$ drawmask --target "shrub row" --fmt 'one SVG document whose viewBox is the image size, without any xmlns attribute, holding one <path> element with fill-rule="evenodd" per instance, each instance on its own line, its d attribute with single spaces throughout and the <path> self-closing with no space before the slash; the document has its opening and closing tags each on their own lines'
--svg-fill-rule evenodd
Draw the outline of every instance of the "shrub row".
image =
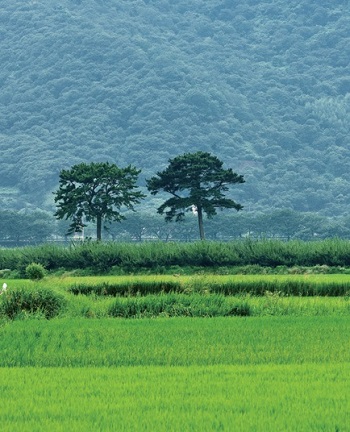
<svg viewBox="0 0 350 432">
<path fill-rule="evenodd" d="M 89 269 L 95 273 L 104 273 L 112 270 L 129 272 L 134 271 L 152 271 L 161 272 L 163 268 L 175 267 L 182 268 L 191 266 L 196 267 L 251 266 L 275 267 L 280 266 L 341 266 L 346 267 L 350 266 L 350 241 L 334 239 L 311 242 L 295 241 L 286 242 L 271 240 L 247 240 L 224 243 L 219 242 L 173 243 L 152 242 L 139 244 L 90 242 L 66 247 L 51 245 L 0 250 L 0 269 L 9 269 L 18 271 L 19 276 L 25 276 L 25 268 L 32 263 L 38 263 L 48 270 L 65 269 L 63 270 Z"/>
</svg>

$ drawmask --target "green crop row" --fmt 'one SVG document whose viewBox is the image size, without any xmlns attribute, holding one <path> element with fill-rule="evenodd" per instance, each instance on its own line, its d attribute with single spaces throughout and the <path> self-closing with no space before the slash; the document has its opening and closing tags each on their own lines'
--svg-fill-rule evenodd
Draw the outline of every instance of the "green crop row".
<svg viewBox="0 0 350 432">
<path fill-rule="evenodd" d="M 261 296 L 269 292 L 287 296 L 346 296 L 350 295 L 350 277 L 339 281 L 324 278 L 324 281 L 316 281 L 310 278 L 306 278 L 302 279 L 294 277 L 282 278 L 280 277 L 268 278 L 260 276 L 253 278 L 220 277 L 216 276 L 215 278 L 211 277 L 193 278 L 178 280 L 148 280 L 151 278 L 137 279 L 131 279 L 118 282 L 104 282 L 93 284 L 87 282 L 75 283 L 68 287 L 68 291 L 74 294 L 106 296 L 143 296 L 152 294 L 171 293 L 186 293 L 184 294 L 198 293 L 207 294 L 212 293 L 230 296 L 247 294 Z"/>
<path fill-rule="evenodd" d="M 103 319 L 94 320 L 78 319 L 65 319 L 16 321 L 0 327 L 0 404 L 0 422 L 2 431 L 79 431 L 83 430 L 124 431 L 138 430 L 149 431 L 233 430 L 262 432 L 267 430 L 300 431 L 348 431 L 350 371 L 350 346 L 349 341 L 350 321 L 347 316 L 318 317 L 272 317 L 191 319 L 185 318 L 129 320 Z M 323 299 L 331 302 L 339 299 Z"/>
<path fill-rule="evenodd" d="M 181 272 L 191 268 L 228 268 L 240 266 L 248 266 L 252 272 L 256 271 L 257 267 L 267 268 L 305 266 L 311 266 L 350 267 L 350 244 L 347 240 L 331 239 L 313 242 L 291 241 L 287 242 L 270 240 L 249 240 L 229 242 L 161 243 L 163 242 L 134 244 L 126 243 L 101 243 L 91 242 L 65 247 L 50 245 L 0 250 L 0 270 L 10 270 L 13 275 L 23 276 L 26 266 L 34 262 L 43 265 L 48 271 L 69 270 L 84 270 L 93 273 L 101 273 L 112 272 L 120 274 L 130 272 L 163 272 L 167 269 L 177 269 Z"/>
<path fill-rule="evenodd" d="M 210 319 L 191 318 L 151 319 L 122 320 L 109 318 L 90 320 L 79 318 L 54 319 L 49 321 L 39 320 L 16 321 L 4 326 L 0 327 L 0 367 L 30 366 L 43 367 L 69 367 L 156 366 L 185 366 L 219 364 L 253 365 L 264 364 L 343 363 L 350 362 L 350 321 L 348 316 L 339 316 L 262 317 L 236 318 L 219 317 Z"/>
<path fill-rule="evenodd" d="M 350 313 L 350 275 L 247 275 L 217 276 L 213 275 L 179 276 L 143 276 L 67 277 L 59 278 L 47 277 L 40 281 L 16 280 L 8 280 L 8 289 L 0 295 L 0 318 L 7 319 L 45 318 L 50 319 L 56 316 L 113 317 L 134 318 L 138 317 L 177 316 L 205 317 L 222 316 L 303 315 L 345 315 Z"/>
<path fill-rule="evenodd" d="M 26 432 L 39 431 L 144 431 L 148 432 L 179 431 L 201 431 L 206 432 L 228 430 L 265 432 L 270 431 L 300 432 L 347 431 L 350 406 L 348 395 L 350 370 L 349 364 L 326 364 L 238 366 L 227 365 L 180 367 L 168 367 L 74 368 L 0 368 L 1 391 L 0 396 L 1 407 L 0 414 L 1 430 L 5 432 L 16 431 Z"/>
<path fill-rule="evenodd" d="M 51 319 L 55 317 L 75 317 L 98 318 L 105 317 L 128 318 L 165 317 L 175 317 L 184 316 L 188 317 L 247 316 L 316 316 L 320 315 L 325 316 L 350 316 L 350 304 L 349 297 L 310 297 L 282 296 L 278 293 L 266 292 L 264 296 L 252 296 L 248 295 L 234 296 L 225 296 L 221 294 L 178 294 L 174 293 L 154 295 L 126 297 L 108 297 L 63 295 L 51 290 L 33 290 L 29 292 L 19 289 L 8 295 L 2 295 L 0 302 L 0 318 L 6 324 L 6 320 Z"/>
</svg>

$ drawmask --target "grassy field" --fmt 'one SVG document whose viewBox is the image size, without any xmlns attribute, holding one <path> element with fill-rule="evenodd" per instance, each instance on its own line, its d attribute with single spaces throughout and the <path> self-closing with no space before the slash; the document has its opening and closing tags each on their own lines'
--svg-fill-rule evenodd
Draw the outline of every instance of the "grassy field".
<svg viewBox="0 0 350 432">
<path fill-rule="evenodd" d="M 231 365 L 293 364 L 350 362 L 350 320 L 348 316 L 331 317 L 289 317 L 207 318 L 167 318 L 126 320 L 122 319 L 74 319 L 32 320 L 16 321 L 0 328 L 0 367 L 28 366 L 45 367 L 74 367 L 105 366 L 110 367 L 133 366 L 188 366 L 199 365 L 203 366 L 220 364 Z"/>
<path fill-rule="evenodd" d="M 7 292 L 0 297 L 3 316 L 0 322 L 0 419 L 1 431 L 149 431 L 350 431 L 350 296 L 347 290 L 350 280 L 349 275 L 204 275 L 181 276 L 176 274 L 165 276 L 47 277 L 41 281 L 9 280 Z M 321 295 L 291 295 L 282 290 L 305 288 Z M 249 316 L 217 316 L 233 310 L 249 311 Z M 111 317 L 111 310 L 129 311 L 128 319 Z M 5 304 L 12 307 L 13 317 L 9 320 L 4 313 Z M 248 288 L 259 286 L 260 295 L 252 295 Z M 45 319 L 46 305 L 53 313 Z"/>
<path fill-rule="evenodd" d="M 350 407 L 350 344 L 349 340 L 350 320 L 346 317 L 264 317 L 238 318 L 205 319 L 187 318 L 127 320 L 103 319 L 67 319 L 16 321 L 0 328 L 0 404 L 0 422 L 2 431 L 77 431 L 86 430 L 109 431 L 117 430 L 134 431 L 218 431 L 222 430 L 257 431 L 348 431 Z"/>
<path fill-rule="evenodd" d="M 350 364 L 317 365 L 313 364 L 297 365 L 221 366 L 164 367 L 78 368 L 22 368 L 0 369 L 0 378 L 2 389 L 0 396 L 1 408 L 0 415 L 1 431 L 59 431 L 208 431 L 306 431 L 348 431 L 350 406 L 348 394 L 350 385 Z"/>
</svg>

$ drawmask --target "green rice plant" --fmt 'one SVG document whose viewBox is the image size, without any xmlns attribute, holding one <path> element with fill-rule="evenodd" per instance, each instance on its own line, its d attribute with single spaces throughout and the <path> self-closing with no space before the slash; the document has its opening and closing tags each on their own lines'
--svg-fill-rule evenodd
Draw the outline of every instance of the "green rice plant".
<svg viewBox="0 0 350 432">
<path fill-rule="evenodd" d="M 108 311 L 109 315 L 114 317 L 131 318 L 154 317 L 160 316 L 173 317 L 179 316 L 198 317 L 208 317 L 230 315 L 242 315 L 243 308 L 238 306 L 230 308 L 228 303 L 224 297 L 219 295 L 203 296 L 194 294 L 190 295 L 171 294 L 163 295 L 141 297 L 129 297 L 125 299 L 119 298 L 111 305 Z M 246 306 L 244 315 L 248 315 L 249 307 Z"/>
<path fill-rule="evenodd" d="M 88 295 L 93 293 L 97 295 L 114 296 L 121 296 L 142 295 L 166 293 L 177 292 L 182 292 L 182 286 L 179 282 L 173 281 L 134 281 L 130 280 L 129 282 L 113 284 L 108 282 L 104 282 L 96 285 L 80 284 L 76 284 L 68 288 L 68 291 L 75 295 L 81 294 Z"/>
<path fill-rule="evenodd" d="M 281 431 L 292 432 L 347 431 L 350 405 L 348 394 L 350 370 L 349 364 L 332 364 L 244 365 L 207 365 L 186 367 L 162 366 L 106 368 L 91 367 L 75 368 L 1 368 L 0 379 L 2 383 L 0 421 L 2 430 L 27 432 L 38 431 L 59 431 L 68 430 L 73 432 L 88 431 L 200 431 L 207 432 L 223 430 L 249 432 Z"/>
<path fill-rule="evenodd" d="M 184 287 L 193 287 L 193 290 L 199 291 L 200 285 L 208 292 L 232 296 L 237 295 L 246 294 L 262 296 L 267 292 L 278 292 L 288 296 L 346 296 L 350 291 L 350 278 L 346 275 L 241 275 L 227 275 L 223 276 L 213 275 L 203 275 L 190 278 L 181 278 Z"/>
<path fill-rule="evenodd" d="M 45 277 L 45 287 L 28 280 L 10 281 L 8 292 L 22 290 L 28 292 L 34 291 L 39 287 L 56 294 L 64 299 L 65 307 L 59 314 L 72 317 L 83 316 L 91 318 L 108 316 L 113 305 L 118 301 L 119 312 L 111 314 L 126 317 L 179 316 L 223 316 L 232 315 L 249 316 L 272 315 L 350 315 L 350 275 L 214 275 L 202 274 L 193 276 L 177 276 L 163 275 L 143 276 L 55 277 Z M 28 316 L 24 307 L 22 312 L 17 316 Z M 5 294 L 0 297 L 0 305 L 6 300 Z M 39 318 L 42 314 L 38 311 L 35 316 Z"/>
<path fill-rule="evenodd" d="M 65 302 L 66 303 L 65 308 L 61 311 L 59 315 L 59 319 L 82 317 L 92 319 L 97 319 L 104 318 L 108 317 L 108 312 L 109 308 L 113 303 L 115 299 L 114 297 L 104 296 L 98 296 L 94 294 L 88 295 L 76 295 L 64 294 Z"/>
<path fill-rule="evenodd" d="M 5 315 L 11 320 L 29 315 L 42 316 L 47 319 L 50 319 L 58 315 L 65 305 L 65 300 L 62 296 L 50 290 L 42 288 L 37 288 L 29 290 L 25 288 L 10 289 L 2 298 L 0 305 L 1 314 Z"/>
<path fill-rule="evenodd" d="M 287 297 L 280 293 L 267 292 L 260 298 L 250 296 L 228 297 L 213 294 L 204 296 L 196 294 L 186 295 L 180 295 L 176 294 L 155 296 L 120 298 L 113 302 L 109 303 L 107 312 L 109 316 L 124 318 L 165 317 L 183 316 L 192 317 L 238 316 L 263 316 L 267 315 L 282 316 L 295 316 L 342 315 L 347 316 L 350 312 L 350 302 L 345 298 L 330 300 L 331 299 L 317 297 L 313 298 Z"/>
<path fill-rule="evenodd" d="M 72 367 L 173 366 L 239 365 L 286 364 L 350 364 L 350 350 L 349 341 L 350 323 L 349 314 L 342 316 L 335 314 L 328 316 L 269 316 L 196 318 L 182 317 L 126 320 L 111 318 L 90 319 L 82 318 L 66 318 L 43 320 L 14 321 L 0 328 L 0 367 L 66 367 Z M 250 303 L 253 313 L 255 307 L 254 303 Z"/>
<path fill-rule="evenodd" d="M 257 279 L 256 281 L 237 281 L 227 282 L 224 284 L 214 284 L 210 286 L 211 292 L 221 293 L 227 295 L 247 294 L 260 296 L 265 294 L 267 292 L 277 292 L 289 296 L 343 296 L 350 292 L 350 282 L 341 283 L 313 283 L 312 281 L 296 280 L 291 279 L 287 280 L 261 280 Z"/>
<path fill-rule="evenodd" d="M 68 292 L 75 294 L 90 294 L 114 296 L 159 294 L 164 293 L 184 293 L 219 294 L 230 296 L 246 294 L 262 296 L 267 292 L 278 292 L 286 296 L 347 296 L 350 292 L 350 277 L 346 275 L 240 275 L 220 275 L 198 274 L 193 276 L 167 275 L 153 275 L 113 277 L 61 279 L 60 284 L 64 283 Z M 68 281 L 75 281 L 72 285 Z"/>
<path fill-rule="evenodd" d="M 242 301 L 238 301 L 231 306 L 226 314 L 226 316 L 248 316 L 252 315 L 252 309 L 248 301 L 240 300 Z"/>
<path fill-rule="evenodd" d="M 271 293 L 267 292 L 264 297 L 249 297 L 248 301 L 254 316 L 293 316 L 297 317 L 306 316 L 343 316 L 348 317 L 350 313 L 350 303 L 348 299 L 342 297 L 340 298 L 318 297 L 286 297 L 278 293 Z"/>
<path fill-rule="evenodd" d="M 206 296 L 218 294 L 225 297 L 250 296 L 256 296 L 265 297 L 266 293 L 276 293 L 282 297 L 318 297 L 323 296 L 328 298 L 329 302 L 331 297 L 348 297 L 350 293 L 350 275 L 321 274 L 299 275 L 219 275 L 200 274 L 191 276 L 169 275 L 114 276 L 76 277 L 65 276 L 57 277 L 46 277 L 44 286 L 60 293 L 66 297 L 68 303 L 77 304 L 73 297 L 89 296 L 94 308 L 98 302 L 102 308 L 101 298 L 133 296 L 142 296 L 162 294 L 184 294 L 188 295 L 199 294 Z M 11 282 L 11 286 L 17 287 L 24 286 L 31 287 L 32 282 L 25 280 Z M 99 315 L 104 312 L 99 308 Z M 74 313 L 70 306 L 69 310 Z"/>
<path fill-rule="evenodd" d="M 187 294 L 188 299 L 185 303 L 180 296 L 176 296 L 171 315 L 163 309 L 157 310 L 154 306 L 164 306 L 161 298 L 173 295 L 153 296 L 158 298 L 151 302 L 149 296 L 143 297 L 129 298 L 130 305 L 139 302 L 148 307 L 139 317 L 162 316 L 173 316 L 180 315 L 181 309 L 185 316 L 227 316 L 231 315 L 242 316 L 263 316 L 267 315 L 284 316 L 348 316 L 350 312 L 350 303 L 348 297 L 316 297 L 284 296 L 280 293 L 267 293 L 263 296 L 252 296 L 248 295 L 234 296 L 225 296 L 213 294 L 202 295 L 194 294 Z M 71 317 L 84 316 L 91 318 L 108 316 L 110 309 L 116 305 L 115 297 L 87 296 L 79 295 L 70 297 L 64 314 Z M 130 316 L 125 310 L 124 298 L 117 298 L 120 312 L 119 316 Z M 169 305 L 170 299 L 163 302 Z M 193 302 L 193 304 L 188 305 L 188 301 Z M 191 306 L 190 313 L 187 306 Z M 199 298 L 196 302 L 194 297 Z"/>
<path fill-rule="evenodd" d="M 345 316 L 350 314 L 350 302 L 345 299 L 340 299 L 336 302 L 332 302 L 328 299 L 323 300 L 319 298 L 303 300 L 299 297 L 284 297 L 282 293 L 276 292 L 272 293 L 267 291 L 263 297 L 259 298 L 249 296 L 233 297 L 227 297 L 213 294 L 204 296 L 199 294 L 181 295 L 176 294 L 119 299 L 109 305 L 107 314 L 114 317 L 131 318 L 158 317 L 156 316 L 171 317 L 178 316 L 201 317 L 230 316 L 260 316 L 269 315 L 282 316 L 287 315 L 300 316 L 307 315 L 311 316 L 318 315 L 333 315 L 340 314 Z"/>
</svg>

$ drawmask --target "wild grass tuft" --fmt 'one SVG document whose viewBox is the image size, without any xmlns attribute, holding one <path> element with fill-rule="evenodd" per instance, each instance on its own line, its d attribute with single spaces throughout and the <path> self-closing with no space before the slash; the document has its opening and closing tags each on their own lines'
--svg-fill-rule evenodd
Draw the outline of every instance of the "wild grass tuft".
<svg viewBox="0 0 350 432">
<path fill-rule="evenodd" d="M 43 317 L 47 319 L 50 319 L 58 315 L 63 309 L 65 305 L 65 301 L 64 297 L 50 290 L 43 288 L 30 289 L 26 288 L 10 289 L 4 296 L 0 305 L 0 310 L 2 314 L 12 320 L 18 318 L 24 318 L 29 315 L 34 316 Z"/>
</svg>

